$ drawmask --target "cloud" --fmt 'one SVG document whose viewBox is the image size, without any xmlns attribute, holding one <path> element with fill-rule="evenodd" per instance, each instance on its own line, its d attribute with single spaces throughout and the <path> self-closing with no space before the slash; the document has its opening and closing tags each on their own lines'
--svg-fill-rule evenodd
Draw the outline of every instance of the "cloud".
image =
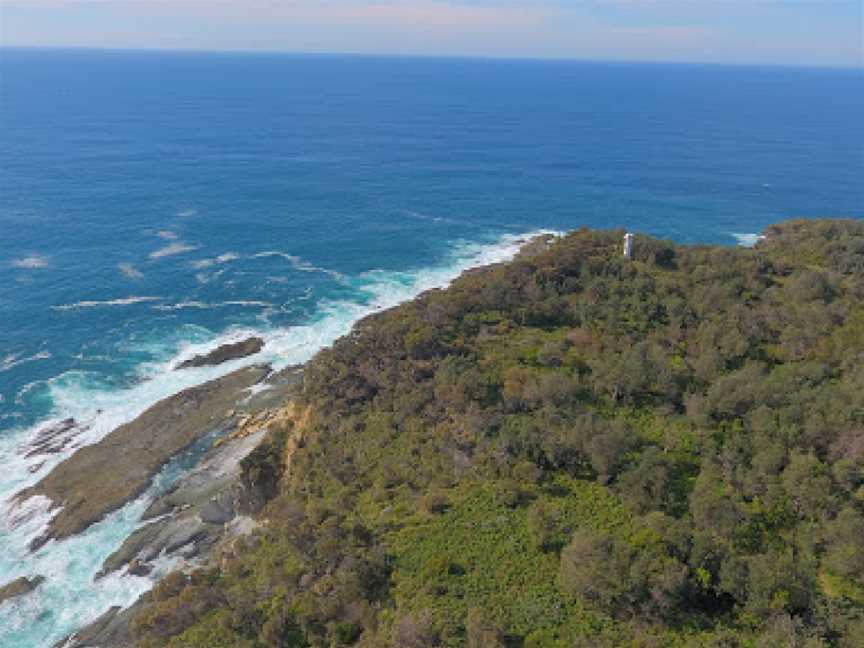
<svg viewBox="0 0 864 648">
<path fill-rule="evenodd" d="M 305 35 L 330 40 L 330 36 L 346 37 L 342 51 L 355 49 L 350 44 L 353 34 L 344 30 L 372 28 L 387 31 L 409 28 L 440 33 L 444 30 L 470 31 L 475 30 L 487 32 L 504 27 L 523 27 L 546 20 L 558 10 L 544 2 L 528 7 L 510 3 L 499 4 L 446 0 L 381 0 L 374 2 L 359 0 L 250 0 L 243 2 L 232 0 L 4 0 L 4 7 L 44 11 L 47 17 L 62 14 L 94 17 L 101 24 L 113 18 L 110 35 L 134 36 L 125 22 L 131 19 L 176 28 L 162 31 L 161 38 L 166 39 L 177 37 L 195 23 L 199 29 L 206 26 L 211 29 L 210 37 L 249 37 L 243 26 L 256 24 L 259 38 L 266 39 L 277 29 L 287 38 Z M 138 23 L 137 28 L 139 35 L 158 38 L 158 33 L 146 34 Z M 252 42 L 248 42 L 248 49 L 260 49 Z M 209 36 L 206 32 L 194 34 L 196 38 Z"/>
<path fill-rule="evenodd" d="M 641 37 L 665 39 L 677 40 L 686 39 L 703 38 L 714 33 L 715 30 L 702 26 L 674 25 L 662 25 L 658 26 L 636 27 L 626 27 L 609 30 L 622 36 Z"/>
<path fill-rule="evenodd" d="M 747 63 L 791 63 L 861 67 L 864 56 L 861 34 L 861 0 L 536 0 L 530 3 L 511 0 L 2 0 L 3 4 L 2 38 L 6 45 L 29 45 L 270 51 L 423 55 L 528 57 L 658 61 L 663 60 Z"/>
<path fill-rule="evenodd" d="M 367 23 L 397 27 L 420 26 L 430 29 L 446 28 L 463 30 L 468 29 L 494 29 L 503 26 L 525 26 L 530 23 L 543 22 L 549 15 L 548 9 L 541 7 L 530 8 L 424 1 L 425 2 L 375 3 L 366 4 L 348 3 L 330 7 L 320 6 L 307 8 L 307 15 L 347 23 Z"/>
</svg>

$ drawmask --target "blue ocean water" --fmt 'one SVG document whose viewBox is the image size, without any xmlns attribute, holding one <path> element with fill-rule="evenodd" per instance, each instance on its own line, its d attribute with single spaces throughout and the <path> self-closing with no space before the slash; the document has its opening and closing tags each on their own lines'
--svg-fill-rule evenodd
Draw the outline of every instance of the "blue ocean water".
<svg viewBox="0 0 864 648">
<path fill-rule="evenodd" d="M 468 266 L 508 258 L 526 233 L 579 227 L 625 227 L 685 242 L 746 244 L 767 224 L 790 217 L 864 217 L 864 78 L 861 70 L 245 54 L 162 53 L 0 49 L 0 565 L 0 584 L 20 575 L 41 573 L 49 578 L 35 593 L 0 608 L 0 646 L 45 646 L 113 604 L 126 604 L 151 585 L 149 579 L 119 576 L 91 583 L 100 563 L 135 525 L 146 496 L 80 536 L 27 555 L 26 544 L 46 518 L 35 501 L 22 510 L 6 503 L 9 496 L 43 476 L 71 447 L 37 470 L 22 454 L 45 422 L 71 416 L 92 426 L 80 441 L 91 443 L 163 396 L 238 366 L 172 373 L 176 359 L 253 332 L 264 335 L 268 346 L 252 361 L 299 362 L 349 329 L 358 317 L 447 282 Z"/>
</svg>

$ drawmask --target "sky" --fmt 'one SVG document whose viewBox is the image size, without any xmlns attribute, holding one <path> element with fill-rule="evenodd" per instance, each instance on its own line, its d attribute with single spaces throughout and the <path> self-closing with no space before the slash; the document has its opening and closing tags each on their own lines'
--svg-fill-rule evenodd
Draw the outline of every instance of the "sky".
<svg viewBox="0 0 864 648">
<path fill-rule="evenodd" d="M 0 0 L 0 43 L 4 46 L 75 47 L 285 51 L 292 52 L 595 59 L 604 60 L 705 62 L 864 67 L 864 0 L 475 0 Z"/>
</svg>

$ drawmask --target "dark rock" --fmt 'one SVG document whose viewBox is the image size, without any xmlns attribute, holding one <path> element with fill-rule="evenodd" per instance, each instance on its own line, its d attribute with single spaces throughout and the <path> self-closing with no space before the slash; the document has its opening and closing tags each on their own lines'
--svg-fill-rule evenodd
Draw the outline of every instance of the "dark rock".
<svg viewBox="0 0 864 648">
<path fill-rule="evenodd" d="M 270 374 L 262 384 L 263 388 L 250 395 L 244 402 L 241 413 L 252 413 L 270 408 L 278 408 L 293 397 L 302 387 L 303 371 L 303 365 L 297 365 L 284 368 Z"/>
<path fill-rule="evenodd" d="M 80 426 L 74 418 L 67 418 L 57 423 L 44 427 L 37 432 L 34 441 L 27 447 L 24 457 L 29 458 L 36 456 L 56 454 L 64 449 L 79 435 L 89 429 L 89 426 Z"/>
<path fill-rule="evenodd" d="M 211 449 L 200 465 L 179 480 L 171 490 L 158 497 L 145 512 L 141 519 L 153 521 L 133 532 L 116 551 L 105 560 L 97 576 L 99 578 L 137 560 L 142 563 L 148 563 L 160 556 L 177 557 L 188 559 L 205 557 L 226 532 L 225 526 L 239 515 L 257 512 L 263 505 L 263 500 L 254 493 L 249 492 L 240 479 L 240 463 L 258 444 L 264 436 L 264 430 L 250 436 L 230 440 Z"/>
<path fill-rule="evenodd" d="M 236 343 L 221 345 L 209 353 L 202 355 L 198 355 L 178 365 L 175 369 L 182 369 L 217 365 L 232 360 L 252 355 L 259 352 L 263 348 L 264 344 L 263 338 L 253 337 Z"/>
<path fill-rule="evenodd" d="M 46 578 L 37 575 L 31 578 L 25 577 L 20 577 L 1 587 L 0 588 L 0 605 L 6 601 L 29 593 L 36 589 Z"/>
<path fill-rule="evenodd" d="M 223 414 L 242 397 L 247 389 L 268 375 L 270 367 L 258 365 L 244 368 L 202 385 L 185 390 L 154 405 L 134 420 L 116 429 L 97 443 L 83 447 L 57 466 L 37 484 L 20 492 L 14 498 L 19 502 L 36 495 L 50 498 L 54 508 L 62 507 L 49 524 L 45 533 L 30 543 L 34 551 L 51 539 L 62 539 L 80 532 L 139 495 L 149 486 L 154 475 L 173 457 L 209 433 L 227 426 L 227 417 Z"/>
<path fill-rule="evenodd" d="M 275 371 L 268 376 L 265 382 L 271 385 L 285 385 L 296 386 L 302 381 L 304 365 L 292 365 L 277 371 Z"/>
<path fill-rule="evenodd" d="M 133 559 L 129 564 L 127 571 L 128 574 L 141 577 L 149 575 L 152 571 L 152 566 L 137 559 Z"/>
<path fill-rule="evenodd" d="M 131 629 L 131 621 L 141 610 L 143 603 L 140 598 L 134 605 L 126 609 L 116 606 L 112 607 L 94 621 L 83 628 L 55 643 L 52 648 L 129 648 L 136 644 Z"/>
<path fill-rule="evenodd" d="M 199 516 L 202 522 L 213 524 L 224 524 L 231 520 L 235 515 L 230 499 L 226 502 L 224 497 L 216 499 L 212 499 L 205 503 L 200 509 Z"/>
</svg>

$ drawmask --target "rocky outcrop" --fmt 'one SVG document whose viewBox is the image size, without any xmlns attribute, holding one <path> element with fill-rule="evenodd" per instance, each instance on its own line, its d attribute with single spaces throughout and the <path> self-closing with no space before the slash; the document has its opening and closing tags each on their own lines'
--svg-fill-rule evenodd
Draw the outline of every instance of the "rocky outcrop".
<svg viewBox="0 0 864 648">
<path fill-rule="evenodd" d="M 293 427 L 296 417 L 294 404 L 290 399 L 296 394 L 302 377 L 302 367 L 290 367 L 269 375 L 264 382 L 257 383 L 253 394 L 239 397 L 235 407 L 226 412 L 226 433 L 216 440 L 199 465 L 152 502 L 141 517 L 149 523 L 133 532 L 118 550 L 106 559 L 97 577 L 125 568 L 131 574 L 144 575 L 152 570 L 152 561 L 158 557 L 177 557 L 187 560 L 204 560 L 221 540 L 248 533 L 256 526 L 253 516 L 263 507 L 269 495 L 267 485 L 250 482 L 243 474 L 243 461 L 259 449 L 267 433 L 286 432 Z"/>
<path fill-rule="evenodd" d="M 126 567 L 129 574 L 144 575 L 152 571 L 152 561 L 159 557 L 180 558 L 190 560 L 206 556 L 209 551 L 228 531 L 228 525 L 240 516 L 248 516 L 259 511 L 264 503 L 261 495 L 246 487 L 240 478 L 240 463 L 257 446 L 265 432 L 263 428 L 255 433 L 219 444 L 208 452 L 201 464 L 177 482 L 171 490 L 154 500 L 142 516 L 149 523 L 133 532 L 118 550 L 105 560 L 97 578 Z"/>
<path fill-rule="evenodd" d="M 249 356 L 259 352 L 264 347 L 264 340 L 257 337 L 252 337 L 245 340 L 235 343 L 221 345 L 209 353 L 202 355 L 197 355 L 179 364 L 175 369 L 183 369 L 217 365 L 232 360 Z"/>
<path fill-rule="evenodd" d="M 72 447 L 78 436 L 90 429 L 90 425 L 83 425 L 71 417 L 70 417 L 47 425 L 38 430 L 29 444 L 19 448 L 19 454 L 28 459 L 51 456 Z M 35 473 L 42 469 L 47 460 L 43 459 L 32 464 L 28 468 L 29 473 Z"/>
<path fill-rule="evenodd" d="M 238 370 L 220 378 L 183 391 L 157 403 L 131 422 L 119 427 L 97 443 L 79 449 L 70 457 L 58 465 L 38 483 L 16 495 L 18 502 L 33 496 L 43 496 L 51 500 L 53 508 L 61 508 L 48 525 L 45 533 L 31 542 L 31 549 L 35 550 L 51 539 L 62 539 L 82 531 L 142 493 L 149 485 L 153 477 L 171 458 L 208 434 L 227 427 L 232 418 L 227 414 L 248 389 L 263 380 L 269 374 L 269 367 L 257 365 Z"/>
<path fill-rule="evenodd" d="M 142 604 L 140 600 L 128 608 L 123 609 L 119 606 L 114 606 L 85 627 L 55 643 L 51 648 L 130 648 L 136 644 L 131 629 L 131 621 L 140 610 Z"/>
<path fill-rule="evenodd" d="M 88 430 L 90 426 L 80 425 L 75 419 L 70 417 L 44 427 L 37 432 L 32 442 L 24 449 L 24 458 L 30 458 L 42 455 L 50 455 L 58 453 L 63 450 L 79 435 Z"/>
<path fill-rule="evenodd" d="M 29 593 L 36 589 L 46 579 L 42 576 L 35 576 L 31 578 L 25 577 L 20 577 L 3 586 L 0 586 L 0 605 L 6 601 Z"/>
<path fill-rule="evenodd" d="M 266 503 L 266 484 L 257 482 L 244 472 L 244 465 L 254 454 L 269 446 L 278 448 L 278 461 L 283 464 L 280 473 L 289 468 L 294 453 L 302 444 L 312 411 L 290 402 L 264 411 L 231 412 L 237 418 L 251 414 L 257 429 L 237 426 L 225 441 L 213 447 L 199 466 L 176 484 L 171 490 L 155 500 L 142 516 L 153 521 L 131 535 L 119 550 L 106 559 L 99 576 L 125 568 L 128 574 L 148 574 L 152 568 L 150 561 L 159 556 L 180 557 L 198 564 L 223 565 L 226 559 L 237 555 L 239 538 L 250 535 L 261 523 L 252 516 Z M 93 622 L 57 644 L 55 648 L 127 648 L 135 644 L 130 629 L 133 620 L 148 603 L 147 593 L 128 609 L 113 608 Z M 298 367 L 268 378 L 284 403 L 295 388 L 300 375 Z"/>
<path fill-rule="evenodd" d="M 552 234 L 542 234 L 531 238 L 523 243 L 519 251 L 514 258 L 516 260 L 528 260 L 544 252 L 553 244 L 557 237 Z"/>
</svg>

